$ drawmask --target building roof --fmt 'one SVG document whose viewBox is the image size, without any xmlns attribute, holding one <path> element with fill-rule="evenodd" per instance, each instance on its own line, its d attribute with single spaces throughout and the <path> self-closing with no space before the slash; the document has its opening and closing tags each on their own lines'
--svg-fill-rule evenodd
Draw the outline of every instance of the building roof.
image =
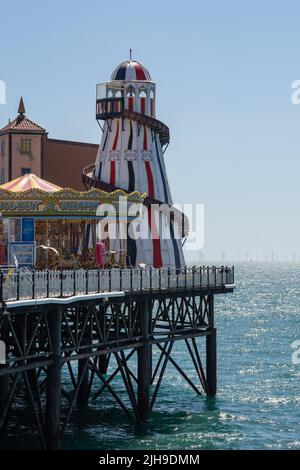
<svg viewBox="0 0 300 470">
<path fill-rule="evenodd" d="M 64 189 L 59 186 L 42 179 L 31 173 L 29 173 L 10 181 L 0 186 L 0 189 L 4 189 L 8 191 L 15 192 L 23 192 L 32 189 L 39 189 L 46 192 L 55 192 Z"/>
<path fill-rule="evenodd" d="M 47 131 L 46 130 L 23 115 L 21 115 L 9 123 L 1 129 L 0 130 L 0 134 L 9 133 L 9 132 L 20 133 L 44 133 Z"/>
<path fill-rule="evenodd" d="M 134 60 L 127 60 L 118 65 L 116 69 L 112 72 L 111 80 L 132 81 L 151 81 L 151 77 L 147 69 L 140 63 Z"/>
<path fill-rule="evenodd" d="M 22 96 L 21 97 L 18 110 L 19 115 L 11 122 L 10 122 L 0 130 L 0 134 L 11 133 L 30 133 L 37 134 L 35 133 L 41 134 L 46 133 L 46 130 L 26 117 L 25 114 L 25 108 Z"/>
</svg>

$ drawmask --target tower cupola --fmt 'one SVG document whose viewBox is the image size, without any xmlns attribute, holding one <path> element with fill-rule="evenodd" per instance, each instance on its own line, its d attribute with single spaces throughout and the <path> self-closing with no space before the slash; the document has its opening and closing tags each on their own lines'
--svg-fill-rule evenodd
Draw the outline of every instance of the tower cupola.
<svg viewBox="0 0 300 470">
<path fill-rule="evenodd" d="M 138 61 L 130 59 L 119 64 L 112 73 L 110 82 L 102 83 L 97 85 L 97 94 L 96 117 L 99 120 L 105 119 L 110 115 L 117 117 L 121 116 L 124 109 L 152 117 L 155 117 L 155 84 L 152 80 L 149 71 Z"/>
<path fill-rule="evenodd" d="M 119 64 L 112 74 L 111 79 L 112 81 L 116 80 L 125 81 L 151 81 L 151 77 L 147 69 L 139 62 L 135 60 L 128 60 Z"/>
</svg>

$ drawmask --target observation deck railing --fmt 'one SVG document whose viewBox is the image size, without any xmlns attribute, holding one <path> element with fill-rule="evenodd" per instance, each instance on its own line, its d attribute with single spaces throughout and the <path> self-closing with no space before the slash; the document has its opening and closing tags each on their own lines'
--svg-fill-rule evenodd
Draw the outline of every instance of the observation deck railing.
<svg viewBox="0 0 300 470">
<path fill-rule="evenodd" d="M 128 109 L 125 107 L 123 98 L 106 98 L 102 99 L 97 99 L 96 106 L 96 120 L 105 120 L 112 119 L 118 117 L 123 117 L 138 122 L 140 126 L 144 125 L 149 127 L 158 133 L 160 140 L 162 145 L 167 145 L 170 141 L 170 132 L 168 126 L 163 123 L 150 115 Z"/>
<path fill-rule="evenodd" d="M 114 117 L 120 117 L 122 114 L 124 106 L 124 99 L 122 98 L 104 98 L 106 99 L 101 99 L 97 100 L 96 107 L 96 119 L 100 119 L 104 120 L 113 118 Z"/>
</svg>

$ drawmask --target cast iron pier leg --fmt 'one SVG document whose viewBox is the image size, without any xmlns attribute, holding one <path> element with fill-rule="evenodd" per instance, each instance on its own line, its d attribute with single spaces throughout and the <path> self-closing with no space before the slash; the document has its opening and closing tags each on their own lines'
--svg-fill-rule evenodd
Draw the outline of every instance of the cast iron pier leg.
<svg viewBox="0 0 300 470">
<path fill-rule="evenodd" d="M 102 374 L 107 374 L 108 366 L 108 355 L 106 354 L 104 355 L 100 355 L 98 359 L 98 364 L 99 372 Z"/>
<path fill-rule="evenodd" d="M 143 338 L 143 347 L 138 348 L 137 352 L 138 356 L 138 408 L 141 419 L 145 420 L 149 418 L 150 410 L 150 392 L 151 370 L 151 351 L 149 341 L 149 315 L 151 314 L 150 309 L 150 300 L 147 298 L 140 303 L 141 315 L 141 326 Z"/>
<path fill-rule="evenodd" d="M 78 390 L 77 399 L 77 403 L 80 405 L 85 405 L 88 403 L 89 393 L 89 370 L 87 366 L 86 368 L 86 363 L 90 360 L 87 358 L 85 359 L 79 359 L 78 362 L 78 380 L 79 380 L 83 372 L 84 374 L 81 384 Z"/>
<path fill-rule="evenodd" d="M 89 395 L 89 370 L 88 366 L 89 358 L 83 358 L 78 360 L 78 370 L 77 381 L 81 380 L 81 383 L 79 387 L 78 392 L 76 399 L 78 405 L 85 405 L 88 403 Z M 92 341 L 91 330 L 88 323 L 86 325 L 83 319 L 82 328 L 84 328 L 82 341 L 80 345 L 91 345 Z M 85 353 L 90 352 L 90 348 L 88 347 L 81 350 Z"/>
<path fill-rule="evenodd" d="M 100 373 L 103 374 L 107 374 L 108 367 L 109 363 L 109 355 L 107 354 L 103 354 L 105 355 L 100 355 L 98 359 L 98 368 Z M 104 337 L 105 335 L 106 321 L 106 310 L 104 306 L 100 306 L 99 308 L 101 312 L 100 319 L 100 323 L 103 335 Z"/>
<path fill-rule="evenodd" d="M 6 430 L 7 420 L 5 418 L 4 423 L 2 419 L 6 408 L 7 402 L 9 395 L 9 375 L 0 376 L 0 433 L 4 434 Z M 0 358 L 4 363 L 0 364 L 0 368 L 4 369 L 8 366 L 5 364 L 6 358 L 6 348 L 5 344 L 7 340 L 7 333 L 6 329 L 3 329 L 2 334 L 1 340 L 5 342 L 0 345 L 1 351 L 1 356 L 4 356 Z M 0 304 L 2 301 L 1 289 L 2 283 L 3 273 L 1 271 L 0 276 Z M 2 426 L 1 424 L 2 421 Z"/>
<path fill-rule="evenodd" d="M 59 448 L 60 438 L 61 402 L 61 316 L 62 312 L 60 306 L 56 309 L 48 312 L 48 324 L 51 337 L 53 352 L 52 358 L 53 360 L 53 364 L 47 367 L 47 391 L 46 414 L 46 445 L 48 449 L 55 449 Z"/>
<path fill-rule="evenodd" d="M 3 376 L 0 376 L 0 421 L 2 421 L 3 414 L 4 414 L 9 394 L 9 375 L 7 374 Z M 6 419 L 0 429 L 0 434 L 4 434 L 5 433 L 7 420 Z M 0 365 L 0 369 L 6 367 L 2 365 Z"/>
<path fill-rule="evenodd" d="M 216 329 L 214 326 L 214 297 L 212 293 L 209 297 L 209 319 L 210 329 L 209 333 L 206 337 L 206 370 L 207 376 L 208 396 L 215 396 L 217 389 L 217 354 L 216 333 Z"/>
</svg>

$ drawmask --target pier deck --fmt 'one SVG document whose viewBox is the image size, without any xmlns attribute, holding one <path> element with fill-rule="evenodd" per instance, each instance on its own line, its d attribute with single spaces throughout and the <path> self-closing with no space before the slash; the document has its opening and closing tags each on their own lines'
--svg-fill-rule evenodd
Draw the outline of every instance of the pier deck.
<svg viewBox="0 0 300 470">
<path fill-rule="evenodd" d="M 150 269 L 53 271 L 1 273 L 1 283 L 0 336 L 3 355 L 0 367 L 0 431 L 4 433 L 9 423 L 9 413 L 18 395 L 25 389 L 26 404 L 33 411 L 42 448 L 59 448 L 75 405 L 86 405 L 89 400 L 101 399 L 103 392 L 109 392 L 128 418 L 142 421 L 147 419 L 157 400 L 167 365 L 171 364 L 197 394 L 216 395 L 216 330 L 214 320 L 214 295 L 233 292 L 234 285 L 234 268 L 201 267 L 181 270 L 171 269 Z M 186 347 L 186 351 L 195 369 L 198 380 L 195 384 L 171 354 L 175 341 L 182 341 Z M 113 380 L 118 376 L 122 379 L 128 398 L 126 402 L 114 388 Z M 66 391 L 62 378 L 62 368 L 67 369 L 72 392 Z M 202 337 L 206 342 L 206 352 L 203 358 L 199 351 L 199 342 Z M 157 363 L 153 363 L 153 347 L 159 350 Z M 113 356 L 115 367 L 107 368 Z"/>
</svg>

